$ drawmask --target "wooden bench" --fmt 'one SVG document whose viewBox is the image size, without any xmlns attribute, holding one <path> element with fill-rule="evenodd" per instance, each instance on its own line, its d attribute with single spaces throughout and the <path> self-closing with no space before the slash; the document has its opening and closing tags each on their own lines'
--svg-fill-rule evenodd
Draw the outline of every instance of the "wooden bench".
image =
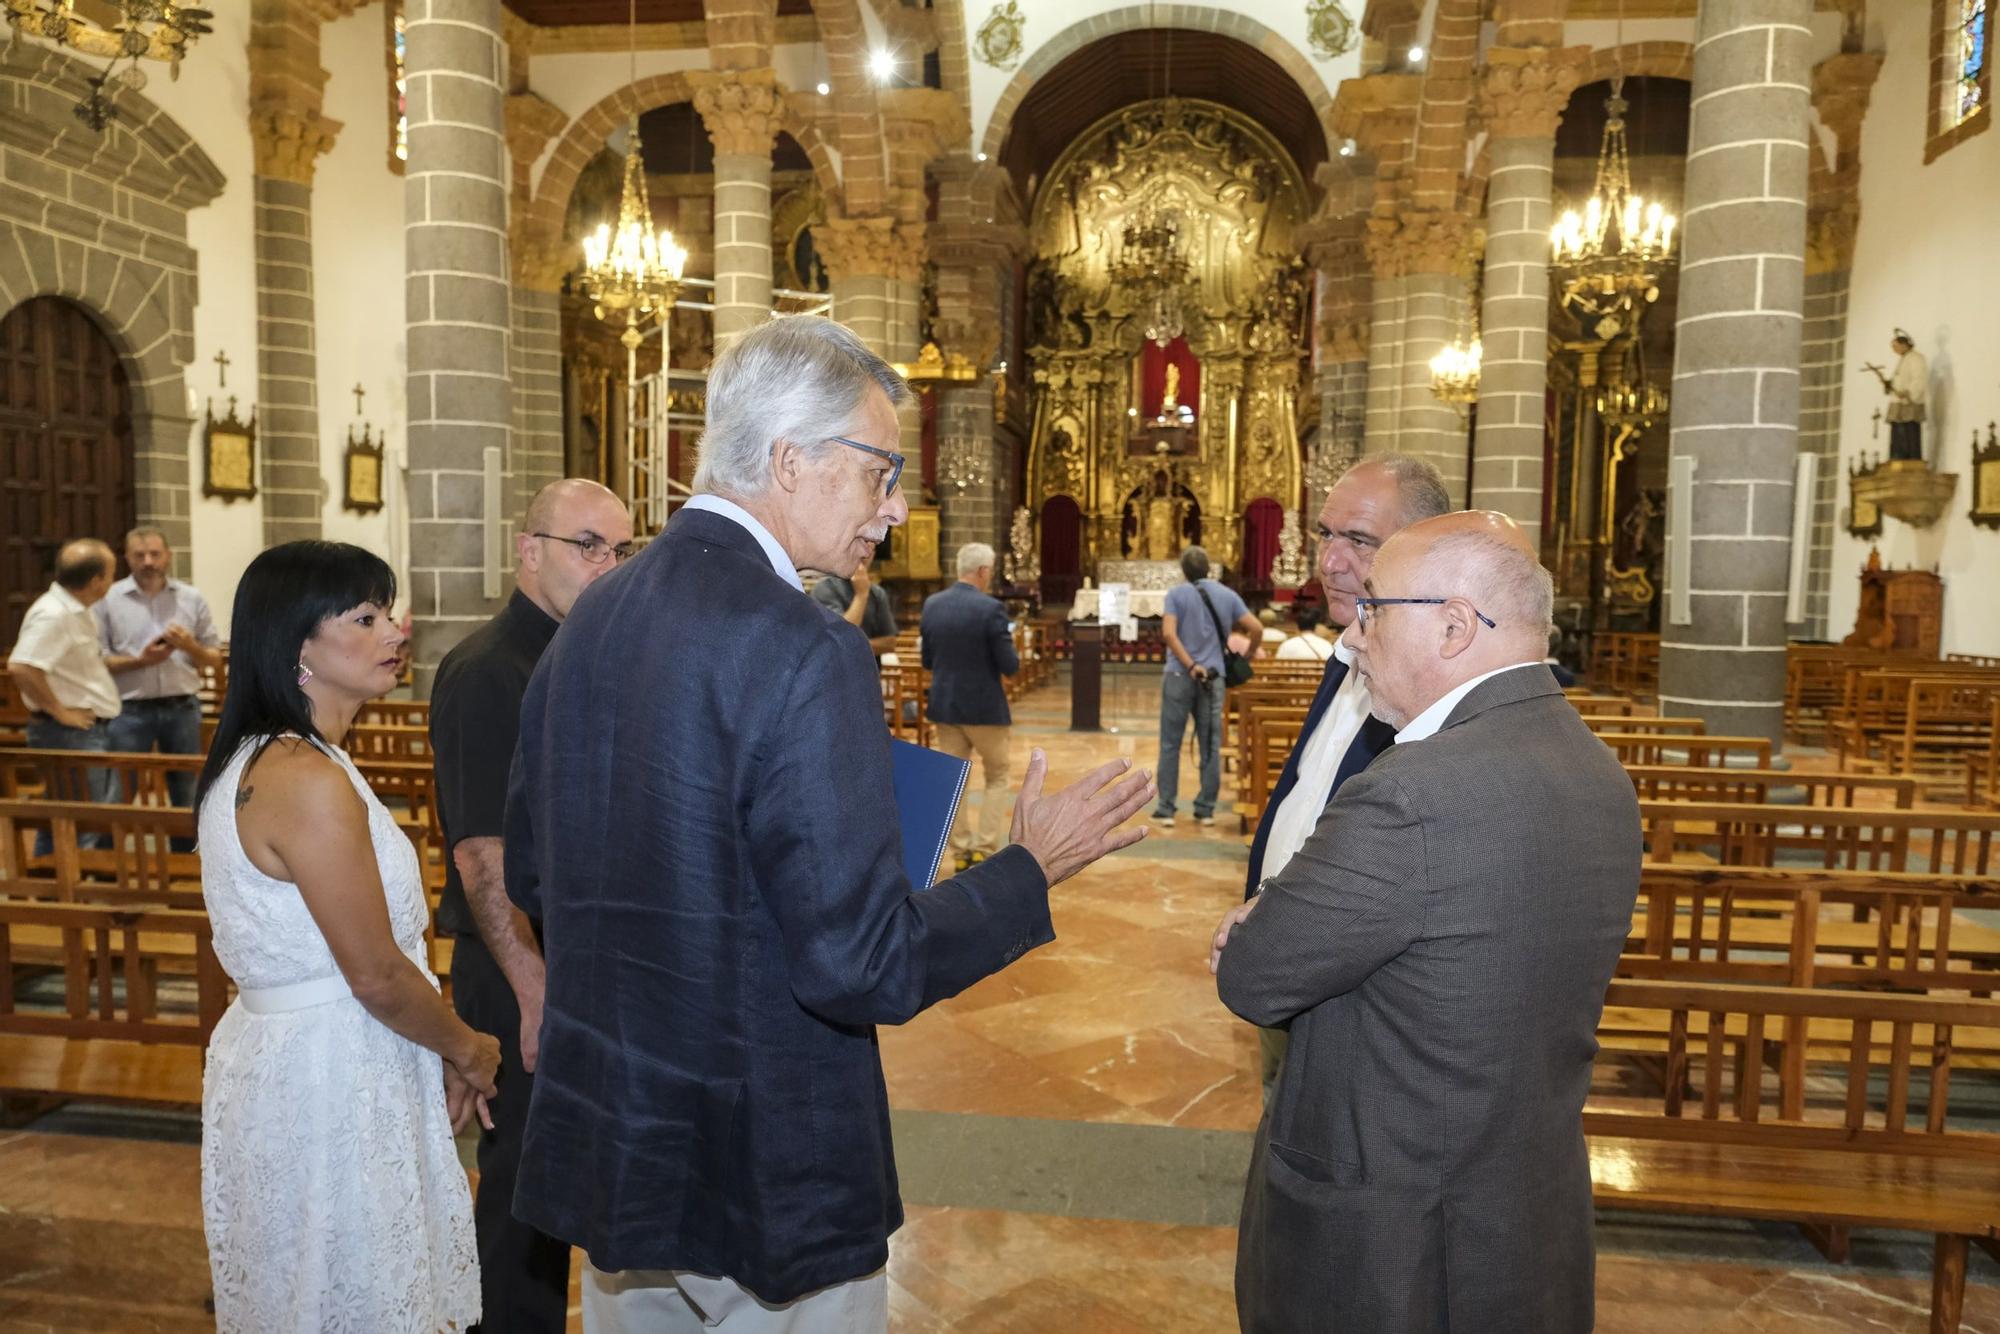
<svg viewBox="0 0 2000 1334">
<path fill-rule="evenodd" d="M 1972 806 L 2000 809 L 2000 698 L 1995 698 L 1989 725 L 1987 746 L 1983 755 L 1969 762 L 1967 766 L 1967 803 Z"/>
<path fill-rule="evenodd" d="M 1581 718 L 1593 732 L 1604 733 L 1688 736 L 1700 736 L 1706 733 L 1706 722 L 1701 718 L 1615 715 L 1597 715 L 1582 713 Z"/>
<path fill-rule="evenodd" d="M 1670 765 L 1629 765 L 1624 766 L 1641 799 L 1741 803 L 1770 803 L 1777 792 L 1799 792 L 1801 805 L 1846 807 L 1867 805 L 1909 809 L 1913 804 L 1918 784 L 1916 779 L 1898 776 Z"/>
<path fill-rule="evenodd" d="M 1779 853 L 1790 853 L 1795 864 L 1873 871 L 1926 871 L 1969 876 L 1992 876 L 2000 865 L 1995 856 L 2000 812 L 1871 809 L 1762 803 L 1736 803 L 1641 800 L 1648 860 L 1667 863 L 1692 852 L 1724 865 L 1779 866 Z"/>
<path fill-rule="evenodd" d="M 228 981 L 213 953 L 208 917 L 200 912 L 0 901 L 0 1093 L 174 1105 L 199 1105 L 204 1046 L 228 1004 Z M 23 1004 L 19 999 L 34 978 L 53 976 L 49 962 L 15 946 L 23 935 L 53 935 L 62 985 L 60 1004 Z M 164 950 L 193 960 L 193 1005 L 184 1010 L 161 1008 L 159 959 Z"/>
<path fill-rule="evenodd" d="M 353 721 L 357 724 L 376 725 L 428 727 L 430 719 L 430 701 L 424 700 L 378 698 L 363 705 Z"/>
<path fill-rule="evenodd" d="M 1792 642 L 1788 645 L 1784 722 L 1788 736 L 1815 742 L 1824 740 L 1826 726 L 1842 704 L 1850 670 L 1926 662 L 1920 655 L 1834 645 Z"/>
<path fill-rule="evenodd" d="M 1616 693 L 1652 695 L 1657 693 L 1661 636 L 1656 633 L 1597 631 L 1591 635 L 1591 653 L 1587 678 L 1591 688 Z"/>
<path fill-rule="evenodd" d="M 1697 767 L 1733 767 L 1769 769 L 1771 760 L 1771 742 L 1767 737 L 1723 736 L 1690 736 L 1637 732 L 1596 732 L 1597 738 L 1613 750 L 1622 764 L 1656 766 L 1666 764 L 1680 764 Z"/>
<path fill-rule="evenodd" d="M 1657 1093 L 1646 1097 L 1594 1095 L 1583 1114 L 1596 1205 L 1604 1208 L 1793 1222 L 1836 1262 L 1847 1258 L 1850 1228 L 1881 1228 L 1932 1233 L 1934 1249 L 1930 1329 L 1937 1334 L 1959 1329 L 1969 1241 L 2000 1255 L 2000 1135 L 1961 1130 L 1949 1124 L 1949 1096 L 1960 1031 L 2000 1027 L 2000 1002 L 1859 992 L 1619 979 L 1607 990 L 1606 1007 L 1654 1011 L 1668 1034 Z M 1767 1058 L 1798 1025 L 1814 1023 L 1845 1030 L 1845 1060 L 1814 1068 L 1811 1088 L 1800 1064 Z"/>
<path fill-rule="evenodd" d="M 1624 695 L 1594 693 L 1589 687 L 1567 687 L 1564 692 L 1566 698 L 1582 715 L 1593 716 L 1645 717 L 1657 714 L 1657 706 L 1642 703 Z"/>
<path fill-rule="evenodd" d="M 0 897 L 56 901 L 92 901 L 195 908 L 201 907 L 199 859 L 195 854 L 171 851 L 171 840 L 193 838 L 195 817 L 186 808 L 29 800 L 0 800 Z M 50 851 L 39 856 L 33 852 L 38 835 L 48 836 Z M 79 848 L 79 835 L 96 835 L 103 846 Z"/>
</svg>

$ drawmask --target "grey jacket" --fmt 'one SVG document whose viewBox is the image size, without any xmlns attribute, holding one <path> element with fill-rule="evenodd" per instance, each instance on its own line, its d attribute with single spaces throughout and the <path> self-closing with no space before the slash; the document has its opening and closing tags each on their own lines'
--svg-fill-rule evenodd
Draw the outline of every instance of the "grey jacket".
<svg viewBox="0 0 2000 1334">
<path fill-rule="evenodd" d="M 1297 857 L 1265 885 L 1260 906 L 1233 931 L 1219 966 L 1219 994 L 1232 1011 L 1257 1025 L 1291 1025 L 1283 1077 L 1258 1134 L 1245 1197 L 1235 1280 L 1244 1331 L 1570 1334 L 1592 1328 L 1594 1260 L 1588 1155 L 1580 1124 L 1606 986 L 1628 932 L 1639 881 L 1642 837 L 1634 789 L 1610 751 L 1592 736 L 1545 669 L 1521 668 L 1487 680 L 1463 698 L 1434 738 L 1393 747 L 1344 786 Z"/>
</svg>

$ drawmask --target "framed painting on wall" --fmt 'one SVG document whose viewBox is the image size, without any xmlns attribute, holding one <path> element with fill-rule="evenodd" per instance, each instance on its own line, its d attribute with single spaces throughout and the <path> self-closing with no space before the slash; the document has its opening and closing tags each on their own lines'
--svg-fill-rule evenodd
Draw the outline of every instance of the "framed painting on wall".
<svg viewBox="0 0 2000 1334">
<path fill-rule="evenodd" d="M 237 397 L 231 395 L 227 415 L 219 420 L 212 413 L 212 403 L 205 413 L 203 495 L 228 500 L 253 498 L 257 493 L 255 458 L 256 431 L 254 407 L 247 421 L 237 418 Z"/>
</svg>

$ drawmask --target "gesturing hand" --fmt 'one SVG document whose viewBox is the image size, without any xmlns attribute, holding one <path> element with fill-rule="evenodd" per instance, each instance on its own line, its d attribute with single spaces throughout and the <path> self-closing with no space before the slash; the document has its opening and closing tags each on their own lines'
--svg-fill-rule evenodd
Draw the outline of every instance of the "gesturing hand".
<svg viewBox="0 0 2000 1334">
<path fill-rule="evenodd" d="M 1217 974 L 1222 951 L 1226 946 L 1232 928 L 1244 920 L 1261 900 L 1261 894 L 1249 899 L 1226 913 L 1219 924 L 1212 940 L 1209 962 L 1209 972 Z"/>
<path fill-rule="evenodd" d="M 1056 794 L 1044 796 L 1042 791 L 1047 765 L 1045 753 L 1038 748 L 1033 751 L 1015 804 L 1011 840 L 1027 848 L 1039 863 L 1051 887 L 1109 853 L 1137 842 L 1148 833 L 1144 826 L 1122 831 L 1118 828 L 1153 798 L 1155 790 L 1151 775 L 1143 770 L 1118 778 L 1132 766 L 1129 760 L 1110 761 Z"/>
</svg>

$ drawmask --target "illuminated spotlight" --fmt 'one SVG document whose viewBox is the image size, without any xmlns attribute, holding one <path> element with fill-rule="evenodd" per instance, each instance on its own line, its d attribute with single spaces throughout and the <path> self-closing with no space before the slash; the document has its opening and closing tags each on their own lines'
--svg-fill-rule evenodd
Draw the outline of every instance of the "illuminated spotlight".
<svg viewBox="0 0 2000 1334">
<path fill-rule="evenodd" d="M 1356 149 L 1355 142 L 1351 139 L 1345 139 L 1338 150 L 1341 157 L 1350 157 L 1354 156 Z"/>
<path fill-rule="evenodd" d="M 1408 51 L 1407 55 L 1409 64 L 1414 65 L 1419 64 L 1425 59 L 1425 48 L 1420 45 L 1413 45 Z"/>
<path fill-rule="evenodd" d="M 816 90 L 819 95 L 824 96 L 829 95 L 831 90 L 829 82 L 821 81 L 816 86 Z"/>
<path fill-rule="evenodd" d="M 878 49 L 870 55 L 870 70 L 878 82 L 887 83 L 896 73 L 896 60 L 893 54 L 885 49 Z"/>
<path fill-rule="evenodd" d="M 988 155 L 984 152 L 978 152 L 976 155 L 976 161 L 980 162 L 984 162 L 988 160 Z"/>
</svg>

